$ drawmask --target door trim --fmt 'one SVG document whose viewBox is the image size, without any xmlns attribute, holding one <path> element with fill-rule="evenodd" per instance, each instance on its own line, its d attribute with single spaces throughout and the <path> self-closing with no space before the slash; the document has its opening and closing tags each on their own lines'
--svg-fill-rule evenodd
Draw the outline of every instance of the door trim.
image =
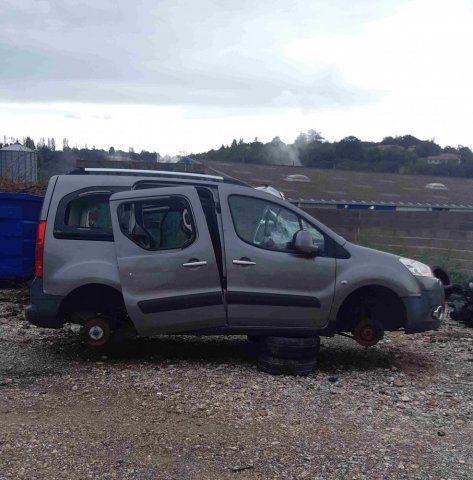
<svg viewBox="0 0 473 480">
<path fill-rule="evenodd" d="M 262 305 L 279 306 L 311 307 L 316 308 L 321 308 L 321 304 L 319 299 L 312 296 L 275 294 L 269 293 L 247 292 L 242 292 L 227 292 L 226 298 L 228 304 Z"/>
<path fill-rule="evenodd" d="M 177 310 L 211 306 L 223 304 L 222 297 L 222 291 L 214 292 L 199 294 L 193 294 L 155 299 L 145 300 L 138 302 L 138 305 L 142 313 L 149 314 Z"/>
</svg>

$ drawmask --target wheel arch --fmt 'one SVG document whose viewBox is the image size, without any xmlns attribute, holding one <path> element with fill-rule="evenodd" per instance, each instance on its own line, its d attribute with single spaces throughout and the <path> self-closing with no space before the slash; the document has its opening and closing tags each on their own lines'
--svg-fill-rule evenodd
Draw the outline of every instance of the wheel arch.
<svg viewBox="0 0 473 480">
<path fill-rule="evenodd" d="M 98 283 L 88 283 L 74 289 L 62 300 L 60 308 L 62 315 L 79 311 L 85 311 L 106 313 L 118 308 L 124 308 L 124 299 L 121 291 L 109 285 Z"/>
<path fill-rule="evenodd" d="M 400 296 L 393 290 L 385 286 L 377 284 L 370 284 L 358 288 L 351 292 L 343 301 L 338 309 L 335 322 L 337 331 L 352 331 L 355 325 L 364 317 L 373 317 L 382 324 L 385 330 L 396 330 L 407 325 L 407 312 L 404 304 Z"/>
</svg>

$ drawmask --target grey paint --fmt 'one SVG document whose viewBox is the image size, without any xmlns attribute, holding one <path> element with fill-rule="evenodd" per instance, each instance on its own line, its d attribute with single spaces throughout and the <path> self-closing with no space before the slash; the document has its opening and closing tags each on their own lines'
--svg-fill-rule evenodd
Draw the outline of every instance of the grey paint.
<svg viewBox="0 0 473 480">
<path fill-rule="evenodd" d="M 40 218 L 47 221 L 44 261 L 43 290 L 45 294 L 65 297 L 76 288 L 92 283 L 110 286 L 123 293 L 128 313 L 141 335 L 229 326 L 246 329 L 307 328 L 315 332 L 334 322 L 340 307 L 349 294 L 361 287 L 369 285 L 381 285 L 393 291 L 404 301 L 409 315 L 407 328 L 412 332 L 434 328 L 429 311 L 443 302 L 443 291 L 439 281 L 433 278 L 421 279 L 412 275 L 399 261 L 397 256 L 361 247 L 350 243 L 300 209 L 271 195 L 251 188 L 227 184 L 168 179 L 169 185 L 182 185 L 144 190 L 130 190 L 136 181 L 151 179 L 147 177 L 113 175 L 65 175 L 50 179 Z M 350 259 L 305 256 L 262 249 L 244 242 L 236 235 L 228 206 L 228 198 L 233 193 L 274 202 L 296 213 L 322 231 L 350 253 Z M 120 232 L 116 211 L 120 202 L 141 198 L 149 198 L 176 193 L 187 197 L 191 205 L 197 229 L 197 239 L 193 244 L 182 250 L 151 252 L 142 249 Z M 87 187 L 122 187 L 124 191 L 114 194 L 110 201 L 115 241 L 102 241 L 59 239 L 53 235 L 54 221 L 59 202 L 65 195 Z M 221 207 L 221 213 L 217 214 L 224 258 L 223 271 L 229 294 L 241 292 L 291 299 L 303 297 L 317 299 L 320 305 L 271 305 L 236 303 L 228 303 L 225 290 L 221 302 L 218 297 L 222 290 L 216 260 L 205 218 L 196 189 L 197 184 L 213 188 Z M 167 301 L 175 299 L 172 310 L 145 314 L 137 303 L 151 301 Z M 185 297 L 199 298 L 212 295 L 215 302 L 190 309 L 185 307 Z M 182 267 L 191 260 L 206 261 L 205 265 L 194 268 Z M 234 264 L 234 260 L 251 261 L 250 265 Z M 178 308 L 183 297 L 183 308 Z M 37 294 L 34 301 L 41 302 Z"/>
<path fill-rule="evenodd" d="M 279 326 L 290 325 L 296 327 L 308 327 L 319 329 L 326 326 L 330 313 L 335 287 L 336 262 L 335 258 L 310 257 L 289 253 L 263 249 L 242 241 L 235 232 L 228 202 L 228 197 L 233 194 L 245 195 L 270 201 L 295 211 L 298 209 L 288 207 L 287 202 L 279 201 L 275 196 L 262 192 L 231 185 L 224 185 L 219 187 L 226 248 L 227 290 L 231 292 L 254 292 L 273 295 L 297 295 L 318 298 L 321 304 L 320 308 L 308 307 L 255 305 L 249 304 L 228 305 L 229 325 Z M 234 264 L 233 260 L 248 259 L 255 264 L 247 266 Z"/>
<path fill-rule="evenodd" d="M 221 285 L 215 256 L 205 218 L 196 189 L 189 186 L 123 192 L 112 195 L 110 202 L 117 260 L 122 290 L 127 310 L 138 332 L 143 335 L 171 332 L 176 332 L 222 325 L 226 324 L 226 313 L 223 303 Z M 192 244 L 181 250 L 169 250 L 151 251 L 145 250 L 133 242 L 122 233 L 119 226 L 117 211 L 120 204 L 126 201 L 144 199 L 152 199 L 171 195 L 182 195 L 189 200 L 197 231 L 197 237 Z M 182 296 L 215 294 L 220 292 L 220 304 L 193 308 L 192 310 L 177 308 L 167 312 L 151 313 L 143 313 L 137 303 L 152 300 L 164 300 Z M 206 262 L 200 266 L 188 268 L 187 263 Z"/>
</svg>

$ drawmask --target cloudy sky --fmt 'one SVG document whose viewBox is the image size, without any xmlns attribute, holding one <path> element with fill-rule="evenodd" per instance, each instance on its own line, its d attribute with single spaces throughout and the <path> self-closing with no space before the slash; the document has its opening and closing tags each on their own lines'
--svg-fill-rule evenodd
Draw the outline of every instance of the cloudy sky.
<svg viewBox="0 0 473 480">
<path fill-rule="evenodd" d="M 331 142 L 352 134 L 364 140 L 380 141 L 386 135 L 412 134 L 424 139 L 433 139 L 442 145 L 473 145 L 473 53 L 473 0 L 253 0 L 0 0 L 0 137 L 55 137 L 58 146 L 65 136 L 71 145 L 144 149 L 169 154 L 204 151 L 231 142 L 233 138 L 270 140 L 276 135 L 291 143 L 300 132 L 315 129 Z"/>
</svg>

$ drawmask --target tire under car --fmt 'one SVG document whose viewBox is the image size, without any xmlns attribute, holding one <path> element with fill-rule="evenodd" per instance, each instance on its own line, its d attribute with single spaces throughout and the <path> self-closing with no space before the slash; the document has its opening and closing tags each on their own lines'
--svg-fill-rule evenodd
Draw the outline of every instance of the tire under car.
<svg viewBox="0 0 473 480">
<path fill-rule="evenodd" d="M 320 337 L 282 337 L 270 336 L 261 338 L 261 352 L 258 359 L 258 369 L 264 372 L 275 375 L 294 375 L 303 376 L 308 375 L 315 370 L 317 363 L 317 356 L 320 346 Z"/>
</svg>

